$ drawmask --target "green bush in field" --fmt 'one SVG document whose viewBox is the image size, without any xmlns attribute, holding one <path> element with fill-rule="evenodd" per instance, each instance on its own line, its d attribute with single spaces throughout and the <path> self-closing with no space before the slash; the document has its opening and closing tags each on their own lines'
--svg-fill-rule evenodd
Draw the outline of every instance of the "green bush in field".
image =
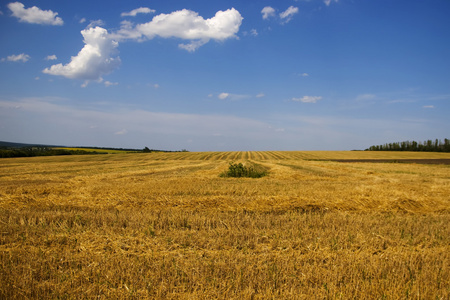
<svg viewBox="0 0 450 300">
<path fill-rule="evenodd" d="M 267 171 L 265 170 L 257 170 L 255 167 L 251 166 L 248 167 L 243 165 L 242 163 L 233 163 L 233 162 L 229 164 L 229 167 L 227 171 L 221 174 L 221 177 L 236 177 L 238 178 L 243 177 L 256 178 L 260 178 L 267 175 Z"/>
</svg>

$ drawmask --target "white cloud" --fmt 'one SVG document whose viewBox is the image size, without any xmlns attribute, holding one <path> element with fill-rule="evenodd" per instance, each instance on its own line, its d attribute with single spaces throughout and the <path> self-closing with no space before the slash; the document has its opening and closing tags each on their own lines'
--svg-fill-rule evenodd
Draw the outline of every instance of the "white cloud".
<svg viewBox="0 0 450 300">
<path fill-rule="evenodd" d="M 21 54 L 15 55 L 11 55 L 1 59 L 2 63 L 3 61 L 20 62 L 27 62 L 31 57 L 28 55 L 23 53 Z"/>
<path fill-rule="evenodd" d="M 231 95 L 228 93 L 222 93 L 218 95 L 218 98 L 222 100 L 228 99 L 227 98 Z"/>
<path fill-rule="evenodd" d="M 118 83 L 116 82 L 105 81 L 104 84 L 106 87 L 118 85 Z"/>
<path fill-rule="evenodd" d="M 7 5 L 12 12 L 14 16 L 18 18 L 20 22 L 23 22 L 36 24 L 59 25 L 63 25 L 63 20 L 59 17 L 56 16 L 59 14 L 50 10 L 42 10 L 35 6 L 26 9 L 22 3 L 18 2 L 14 2 Z"/>
<path fill-rule="evenodd" d="M 431 109 L 435 108 L 434 105 L 427 105 L 423 106 L 423 108 Z"/>
<path fill-rule="evenodd" d="M 292 98 L 292 101 L 307 103 L 315 103 L 323 98 L 320 96 L 304 96 L 301 98 Z"/>
<path fill-rule="evenodd" d="M 164 38 L 178 38 L 191 41 L 187 44 L 180 44 L 179 47 L 188 51 L 192 52 L 212 40 L 223 41 L 230 38 L 237 38 L 236 34 L 238 31 L 243 19 L 239 12 L 236 9 L 232 8 L 225 11 L 218 11 L 215 16 L 209 19 L 205 19 L 193 11 L 185 9 L 173 12 L 169 14 L 160 14 L 154 17 L 150 22 L 134 26 L 131 22 L 123 22 L 120 30 L 112 35 L 119 40 L 126 39 L 133 39 L 141 41 L 145 38 L 152 39 L 158 36 Z"/>
<path fill-rule="evenodd" d="M 260 93 L 256 95 L 256 98 L 260 98 L 265 97 L 265 94 L 264 93 Z"/>
<path fill-rule="evenodd" d="M 86 28 L 90 28 L 100 26 L 100 27 L 104 25 L 105 24 L 103 20 L 99 19 L 100 20 L 91 20 L 89 24 L 88 24 Z"/>
<path fill-rule="evenodd" d="M 300 76 L 305 77 L 309 77 L 309 74 L 307 73 L 303 73 L 301 74 L 300 75 Z"/>
<path fill-rule="evenodd" d="M 262 18 L 266 20 L 267 19 L 270 17 L 274 17 L 275 15 L 275 9 L 269 6 L 267 6 L 263 8 L 261 12 L 262 14 Z"/>
<path fill-rule="evenodd" d="M 292 19 L 293 15 L 297 14 L 299 10 L 298 7 L 290 6 L 287 10 L 279 14 L 280 17 L 282 21 L 282 23 L 287 23 Z"/>
<path fill-rule="evenodd" d="M 338 0 L 324 0 L 324 4 L 325 2 L 326 6 L 328 6 L 332 3 L 331 2 L 335 1 L 333 2 L 338 2 Z"/>
<path fill-rule="evenodd" d="M 250 35 L 253 36 L 258 36 L 258 33 L 256 29 L 251 29 L 250 32 L 246 31 L 243 32 L 243 35 L 246 36 Z"/>
<path fill-rule="evenodd" d="M 179 48 L 186 50 L 189 52 L 194 52 L 199 48 L 208 42 L 209 41 L 203 40 L 199 40 L 197 41 L 193 41 L 187 44 L 178 44 Z"/>
<path fill-rule="evenodd" d="M 86 22 L 87 21 L 86 18 L 81 18 L 83 19 L 80 19 L 79 23 L 81 24 Z"/>
<path fill-rule="evenodd" d="M 145 7 L 142 7 L 135 9 L 129 12 L 124 12 L 120 15 L 123 17 L 128 16 L 135 16 L 139 13 L 147 14 L 156 12 L 155 11 L 155 10 Z"/>
<path fill-rule="evenodd" d="M 57 60 L 57 56 L 55 55 L 49 55 L 44 59 L 49 60 Z"/>
<path fill-rule="evenodd" d="M 113 57 L 117 51 L 118 43 L 111 39 L 106 29 L 99 27 L 95 27 L 80 31 L 84 38 L 85 45 L 76 56 L 72 57 L 70 62 L 66 65 L 60 64 L 53 65 L 49 68 L 44 69 L 42 73 L 58 76 L 63 76 L 72 79 L 79 79 L 86 80 L 84 87 L 89 81 L 93 80 L 102 81 L 102 75 L 108 74 L 118 67 L 121 62 L 119 57 Z"/>
<path fill-rule="evenodd" d="M 252 96 L 247 95 L 237 94 L 228 93 L 224 92 L 218 95 L 218 97 L 219 99 L 224 100 L 238 101 L 239 100 L 250 98 Z"/>
</svg>

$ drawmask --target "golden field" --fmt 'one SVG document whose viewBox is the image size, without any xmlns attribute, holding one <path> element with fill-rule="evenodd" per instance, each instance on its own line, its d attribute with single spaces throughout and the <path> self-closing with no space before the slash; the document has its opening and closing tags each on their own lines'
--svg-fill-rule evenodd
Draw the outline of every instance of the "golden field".
<svg viewBox="0 0 450 300">
<path fill-rule="evenodd" d="M 437 299 L 450 299 L 450 166 L 409 163 L 339 162 L 332 160 L 347 159 L 450 159 L 450 154 L 402 152 L 196 152 L 67 156 L 0 159 L 0 299 L 70 299 L 74 298 L 127 299 Z M 223 178 L 219 176 L 232 161 L 259 164 L 268 169 L 268 176 L 261 178 Z"/>
</svg>

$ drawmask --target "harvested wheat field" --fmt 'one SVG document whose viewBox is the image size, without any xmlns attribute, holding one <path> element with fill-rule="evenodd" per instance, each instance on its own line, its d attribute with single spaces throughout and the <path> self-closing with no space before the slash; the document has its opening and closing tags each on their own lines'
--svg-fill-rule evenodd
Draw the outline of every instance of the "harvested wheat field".
<svg viewBox="0 0 450 300">
<path fill-rule="evenodd" d="M 450 166 L 446 164 L 426 164 L 427 159 L 449 160 L 450 154 L 400 152 L 228 152 L 120 154 L 0 159 L 0 299 L 85 299 L 381 299 L 450 299 Z M 267 175 L 260 178 L 228 178 L 222 176 L 233 161 L 266 169 Z"/>
</svg>

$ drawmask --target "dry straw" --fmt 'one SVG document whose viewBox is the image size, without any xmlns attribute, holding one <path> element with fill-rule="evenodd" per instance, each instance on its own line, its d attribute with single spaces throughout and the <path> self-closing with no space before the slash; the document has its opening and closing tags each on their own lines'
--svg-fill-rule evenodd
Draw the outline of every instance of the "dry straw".
<svg viewBox="0 0 450 300">
<path fill-rule="evenodd" d="M 408 163 L 340 163 L 331 159 L 398 159 L 450 158 L 447 154 L 347 152 L 211 152 L 207 153 L 164 153 L 1 159 L 0 164 L 0 299 L 80 298 L 121 299 L 301 299 L 449 299 L 450 293 L 450 170 L 448 165 L 432 165 Z M 261 165 L 269 172 L 263 178 L 226 178 L 218 176 L 228 169 L 230 161 Z"/>
</svg>

